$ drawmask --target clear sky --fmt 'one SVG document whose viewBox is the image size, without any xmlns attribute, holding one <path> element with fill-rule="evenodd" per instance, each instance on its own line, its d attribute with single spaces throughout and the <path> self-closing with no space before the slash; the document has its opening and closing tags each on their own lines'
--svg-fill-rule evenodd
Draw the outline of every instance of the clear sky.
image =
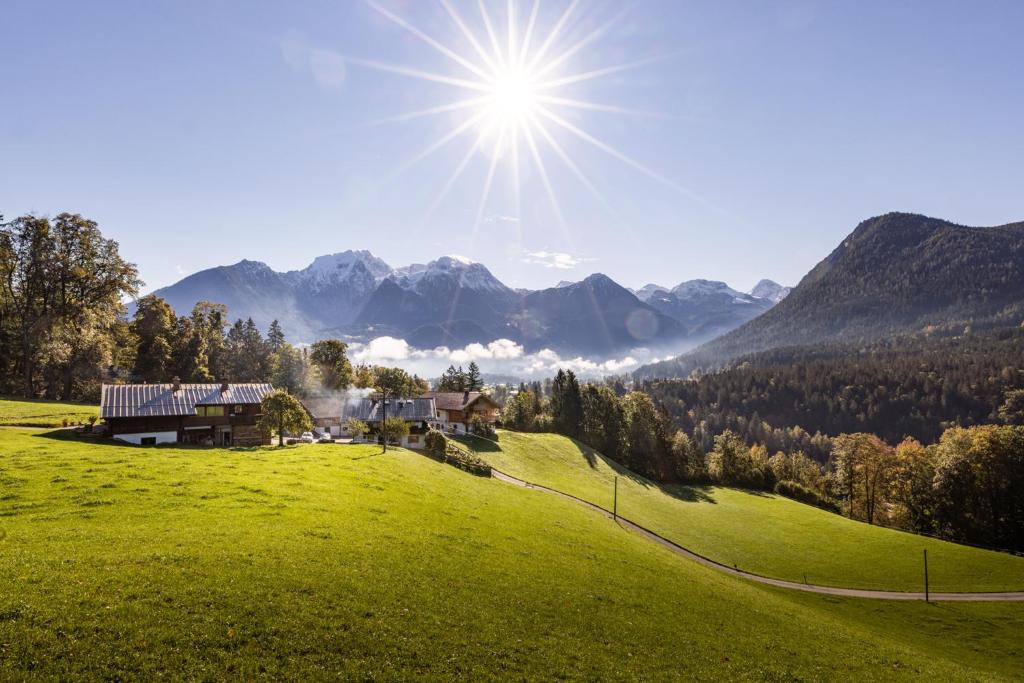
<svg viewBox="0 0 1024 683">
<path fill-rule="evenodd" d="M 478 69 L 483 60 L 439 2 L 380 0 L 380 9 L 352 0 L 290 2 L 189 0 L 135 2 L 4 0 L 0 28 L 0 213 L 76 211 L 97 220 L 154 289 L 199 269 L 251 258 L 283 270 L 303 267 L 319 254 L 367 248 L 396 266 L 456 253 L 481 261 L 511 286 L 539 287 L 601 271 L 630 287 L 707 276 L 746 290 L 764 276 L 792 285 L 864 218 L 894 210 L 914 211 L 977 226 L 1024 220 L 1024 2 L 860 1 L 698 2 L 641 0 L 633 4 L 580 0 L 540 62 L 545 82 L 631 63 L 634 67 L 545 89 L 545 97 L 597 103 L 617 111 L 545 104 L 558 119 L 540 117 L 545 130 L 587 180 L 581 180 L 530 122 L 544 169 L 533 161 L 523 132 L 519 140 L 520 201 L 515 199 L 511 145 L 498 148 L 496 133 L 478 131 L 491 114 L 410 167 L 407 162 L 480 109 L 479 105 L 391 123 L 387 118 L 483 94 L 462 81 L 480 82 L 476 73 L 397 22 L 404 21 Z M 541 0 L 530 45 L 537 51 L 568 5 L 566 0 Z M 487 53 L 492 47 L 475 3 L 453 1 L 456 11 Z M 506 3 L 486 2 L 499 44 L 505 45 Z M 398 74 L 386 64 L 459 80 L 460 86 Z M 521 39 L 534 3 L 513 2 Z M 486 201 L 481 202 L 496 147 L 498 157 Z M 447 193 L 441 193 L 463 159 L 469 159 Z M 585 44 L 562 61 L 550 63 L 581 41 Z M 561 214 L 552 207 L 545 174 Z"/>
</svg>

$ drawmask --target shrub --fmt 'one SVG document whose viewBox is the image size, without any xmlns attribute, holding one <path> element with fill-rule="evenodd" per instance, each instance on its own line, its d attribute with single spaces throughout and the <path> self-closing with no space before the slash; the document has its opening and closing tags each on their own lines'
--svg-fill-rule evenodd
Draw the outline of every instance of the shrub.
<svg viewBox="0 0 1024 683">
<path fill-rule="evenodd" d="M 448 439 L 438 430 L 428 430 L 425 439 L 425 447 L 428 453 L 439 456 L 443 456 L 447 450 Z"/>
<path fill-rule="evenodd" d="M 483 438 L 496 441 L 497 435 L 494 425 L 479 415 L 473 415 L 470 421 L 469 428 L 470 433 Z"/>
<path fill-rule="evenodd" d="M 789 480 L 777 482 L 774 488 L 775 493 L 814 506 L 835 512 L 838 512 L 838 507 L 831 501 L 823 497 L 813 490 L 797 482 Z"/>
</svg>

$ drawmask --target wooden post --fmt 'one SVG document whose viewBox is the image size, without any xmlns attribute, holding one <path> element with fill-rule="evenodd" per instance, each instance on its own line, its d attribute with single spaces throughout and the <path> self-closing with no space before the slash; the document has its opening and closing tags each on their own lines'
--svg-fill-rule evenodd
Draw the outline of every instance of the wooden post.
<svg viewBox="0 0 1024 683">
<path fill-rule="evenodd" d="M 613 510 L 613 519 L 617 522 L 617 485 L 618 477 L 615 475 L 614 482 Z"/>
<path fill-rule="evenodd" d="M 929 601 L 929 587 L 928 568 L 928 564 L 927 549 L 924 549 L 923 553 L 924 557 L 924 568 L 925 590 L 925 600 L 927 604 Z"/>
</svg>

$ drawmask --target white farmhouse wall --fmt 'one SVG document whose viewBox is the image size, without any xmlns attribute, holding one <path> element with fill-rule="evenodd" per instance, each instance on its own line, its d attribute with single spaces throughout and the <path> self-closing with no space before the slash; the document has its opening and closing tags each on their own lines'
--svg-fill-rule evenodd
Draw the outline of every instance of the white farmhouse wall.
<svg viewBox="0 0 1024 683">
<path fill-rule="evenodd" d="M 155 438 L 157 444 L 166 443 L 176 443 L 178 440 L 176 431 L 170 431 L 166 432 L 151 432 L 147 433 L 117 434 L 114 439 L 137 445 L 140 445 L 143 438 Z"/>
</svg>

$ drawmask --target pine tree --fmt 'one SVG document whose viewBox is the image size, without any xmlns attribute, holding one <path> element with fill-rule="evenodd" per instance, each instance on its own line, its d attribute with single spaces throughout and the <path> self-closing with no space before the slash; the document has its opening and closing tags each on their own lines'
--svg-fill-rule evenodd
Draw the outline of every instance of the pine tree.
<svg viewBox="0 0 1024 683">
<path fill-rule="evenodd" d="M 473 392 L 482 390 L 484 385 L 480 370 L 475 361 L 471 361 L 468 367 L 468 371 L 465 373 L 464 388 L 465 391 L 473 391 Z"/>
<path fill-rule="evenodd" d="M 278 321 L 276 319 L 271 322 L 267 337 L 267 342 L 271 351 L 277 352 L 285 343 L 285 336 Z"/>
</svg>

